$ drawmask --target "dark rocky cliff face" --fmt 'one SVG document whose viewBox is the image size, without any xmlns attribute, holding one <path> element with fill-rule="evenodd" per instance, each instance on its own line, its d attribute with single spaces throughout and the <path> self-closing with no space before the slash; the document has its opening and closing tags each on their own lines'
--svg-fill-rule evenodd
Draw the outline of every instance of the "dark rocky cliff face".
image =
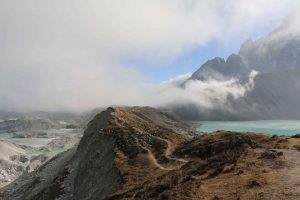
<svg viewBox="0 0 300 200">
<path fill-rule="evenodd" d="M 271 33 L 271 34 L 264 38 L 253 41 L 250 40 L 244 43 L 241 47 L 239 54 L 245 61 L 249 67 L 263 73 L 275 72 L 288 70 L 295 69 L 300 69 L 300 38 L 296 37 L 290 36 L 289 35 L 280 37 L 275 35 Z"/>
<path fill-rule="evenodd" d="M 121 177 L 118 170 L 114 165 L 114 161 L 115 157 L 114 152 L 114 148 L 116 148 L 116 140 L 113 136 L 109 136 L 103 133 L 103 129 L 108 126 L 109 121 L 112 117 L 113 109 L 109 108 L 109 109 L 102 113 L 95 116 L 95 117 L 89 124 L 84 134 L 84 136 L 80 142 L 76 154 L 76 162 L 78 163 L 76 167 L 76 173 L 74 181 L 74 199 L 83 200 L 98 199 L 102 199 L 118 189 L 121 184 Z"/>
<path fill-rule="evenodd" d="M 300 36 L 296 34 L 283 34 L 286 27 L 282 26 L 277 30 L 262 38 L 255 41 L 249 40 L 242 45 L 238 54 L 232 54 L 226 61 L 222 58 L 215 58 L 208 61 L 199 68 L 187 81 L 199 80 L 204 81 L 211 79 L 222 81 L 233 78 L 239 80 L 239 83 L 245 83 L 248 79 L 248 75 L 254 70 L 260 73 L 254 79 L 254 88 L 246 93 L 242 98 L 234 99 L 229 96 L 225 107 L 216 105 L 213 109 L 207 109 L 199 107 L 195 104 L 176 104 L 169 107 L 179 115 L 187 119 L 194 120 L 237 120 L 274 119 L 300 119 L 300 82 L 298 77 L 300 76 Z"/>
<path fill-rule="evenodd" d="M 213 59 L 208 61 L 200 67 L 197 71 L 193 73 L 190 79 L 191 80 L 200 80 L 204 81 L 211 78 L 213 79 L 222 80 L 227 80 L 231 78 L 242 78 L 247 77 L 247 76 L 250 72 L 250 70 L 241 56 L 236 54 L 231 54 L 226 61 L 222 58 L 217 57 Z"/>
</svg>

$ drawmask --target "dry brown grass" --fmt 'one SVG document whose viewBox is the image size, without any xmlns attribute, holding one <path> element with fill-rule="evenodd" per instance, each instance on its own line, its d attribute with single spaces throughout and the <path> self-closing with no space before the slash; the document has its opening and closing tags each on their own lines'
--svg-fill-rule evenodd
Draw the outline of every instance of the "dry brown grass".
<svg viewBox="0 0 300 200">
<path fill-rule="evenodd" d="M 300 167 L 295 157 L 300 157 L 300 152 L 291 152 L 290 148 L 296 148 L 300 146 L 299 139 L 284 137 L 272 137 L 268 135 L 252 133 L 219 132 L 210 134 L 194 139 L 178 134 L 179 131 L 186 129 L 186 124 L 172 128 L 169 119 L 158 119 L 158 115 L 152 110 L 143 111 L 138 109 L 132 111 L 124 109 L 116 109 L 115 116 L 108 129 L 119 137 L 121 146 L 116 147 L 116 158 L 115 163 L 123 178 L 123 184 L 120 190 L 111 195 L 108 199 L 205 199 L 210 200 L 214 198 L 234 200 L 239 199 L 300 199 L 299 185 L 293 185 L 299 177 L 285 177 L 286 174 L 300 173 Z M 283 156 L 273 159 L 264 159 L 260 156 L 265 149 L 278 149 L 285 152 Z M 180 159 L 188 161 L 184 163 L 178 162 Z M 168 147 L 171 143 L 173 148 Z"/>
</svg>

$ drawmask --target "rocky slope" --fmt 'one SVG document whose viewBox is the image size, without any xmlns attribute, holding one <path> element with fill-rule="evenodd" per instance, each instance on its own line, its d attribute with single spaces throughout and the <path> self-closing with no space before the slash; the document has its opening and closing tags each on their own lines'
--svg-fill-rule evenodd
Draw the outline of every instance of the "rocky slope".
<svg viewBox="0 0 300 200">
<path fill-rule="evenodd" d="M 13 144 L 6 141 L 0 140 L 0 187 L 1 187 L 7 184 L 17 177 L 19 175 L 20 175 L 26 170 L 28 158 L 26 156 L 25 149 L 20 146 L 17 146 Z"/>
<path fill-rule="evenodd" d="M 299 199 L 300 195 L 299 177 L 300 171 L 300 140 L 298 136 L 293 137 L 282 137 L 251 133 L 218 132 L 200 136 L 195 134 L 192 126 L 182 121 L 172 114 L 163 112 L 147 107 L 133 107 L 131 108 L 109 108 L 105 111 L 95 116 L 88 126 L 78 146 L 53 158 L 32 173 L 25 174 L 11 184 L 0 190 L 0 199 L 23 199 L 33 200 L 40 199 L 46 200 L 55 199 L 94 200 L 107 199 L 246 199 Z"/>
<path fill-rule="evenodd" d="M 75 146 L 79 141 L 79 137 L 71 135 L 72 136 L 64 136 L 53 140 L 45 146 L 39 147 L 35 147 L 15 144 L 15 143 L 5 140 L 0 140 L 0 188 L 11 183 L 12 182 L 23 174 L 28 173 L 33 171 L 39 167 L 48 160 L 59 153 L 67 150 Z"/>
<path fill-rule="evenodd" d="M 4 140 L 0 140 L 0 188 L 10 183 L 20 176 L 25 173 L 31 172 L 32 171 L 38 167 L 48 159 L 51 155 L 46 153 L 42 154 L 30 155 L 29 152 L 34 151 L 34 148 L 26 146 L 18 145 L 9 142 Z"/>
<path fill-rule="evenodd" d="M 47 131 L 51 129 L 60 129 L 64 128 L 69 129 L 82 128 L 83 125 L 86 125 L 85 123 L 83 124 L 83 118 L 82 114 L 76 113 L 52 112 L 43 112 L 13 113 L 2 111 L 0 109 L 0 133 L 15 133 L 28 132 L 26 133 L 37 131 L 35 132 L 40 132 Z"/>
<path fill-rule="evenodd" d="M 61 128 L 61 125 L 50 120 L 45 118 L 21 118 L 19 119 L 13 119 L 7 120 L 0 122 L 0 133 L 7 133 L 23 131 L 40 130 L 56 129 Z"/>
</svg>

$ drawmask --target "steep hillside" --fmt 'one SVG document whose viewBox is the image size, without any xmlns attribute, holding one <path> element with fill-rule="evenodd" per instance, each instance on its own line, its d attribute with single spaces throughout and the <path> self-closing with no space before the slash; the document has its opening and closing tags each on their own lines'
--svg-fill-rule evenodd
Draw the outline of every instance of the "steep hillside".
<svg viewBox="0 0 300 200">
<path fill-rule="evenodd" d="M 26 171 L 26 167 L 28 166 L 28 159 L 25 152 L 25 148 L 23 148 L 20 146 L 15 145 L 6 141 L 0 140 L 0 187 L 4 186 L 5 185 L 13 180 L 19 175 Z"/>
<path fill-rule="evenodd" d="M 0 198 L 5 200 L 12 199 L 44 200 L 57 199 L 91 200 L 110 199 L 246 199 L 298 199 L 300 195 L 299 181 L 300 167 L 300 141 L 299 137 L 278 137 L 252 133 L 218 132 L 201 136 L 196 135 L 192 126 L 182 121 L 172 114 L 163 112 L 147 107 L 134 107 L 130 108 L 109 108 L 105 111 L 95 116 L 88 126 L 77 148 L 72 149 L 55 157 L 34 172 L 21 176 L 18 180 L 0 190 Z"/>
<path fill-rule="evenodd" d="M 9 141 L 0 140 L 0 188 L 12 182 L 20 176 L 25 173 L 31 172 L 47 160 L 50 156 L 50 154 L 46 154 L 46 153 L 38 155 L 29 154 L 29 152 L 33 152 L 34 150 L 33 148 L 26 146 L 18 145 L 8 142 Z"/>
</svg>

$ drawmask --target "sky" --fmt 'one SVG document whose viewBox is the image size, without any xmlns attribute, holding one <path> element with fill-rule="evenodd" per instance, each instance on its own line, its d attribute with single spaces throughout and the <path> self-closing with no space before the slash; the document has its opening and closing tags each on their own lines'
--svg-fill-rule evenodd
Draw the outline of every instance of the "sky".
<svg viewBox="0 0 300 200">
<path fill-rule="evenodd" d="M 0 0 L 0 110 L 20 110 L 24 111 L 39 110 L 83 110 L 95 107 L 115 104 L 138 105 L 145 105 L 149 100 L 150 92 L 145 96 L 145 87 L 155 88 L 165 81 L 185 74 L 189 74 L 196 70 L 207 60 L 217 56 L 226 58 L 232 53 L 237 53 L 241 44 L 245 39 L 262 37 L 279 25 L 289 15 L 299 8 L 300 2 L 293 0 L 254 0 L 250 2 L 246 0 L 151 0 L 89 0 L 85 1 L 77 0 L 54 0 L 48 1 L 24 0 Z"/>
</svg>

